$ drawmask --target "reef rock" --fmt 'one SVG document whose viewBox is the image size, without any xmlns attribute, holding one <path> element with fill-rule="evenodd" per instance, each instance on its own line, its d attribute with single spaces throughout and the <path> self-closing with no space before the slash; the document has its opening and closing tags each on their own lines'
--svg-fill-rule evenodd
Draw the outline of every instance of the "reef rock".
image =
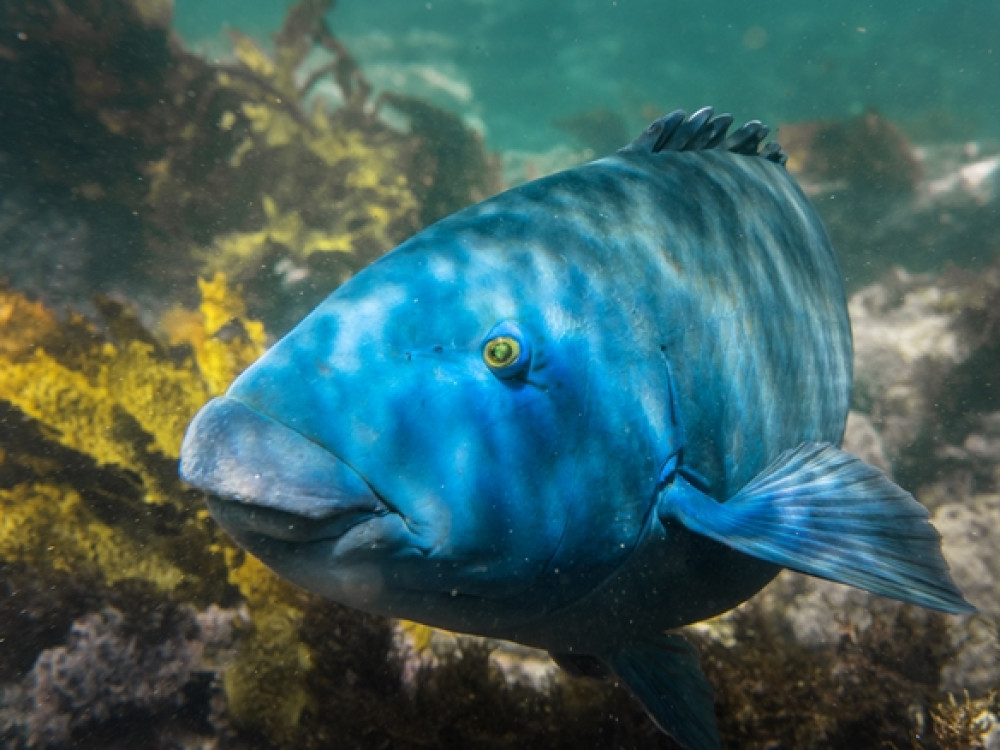
<svg viewBox="0 0 1000 750">
<path fill-rule="evenodd" d="M 900 128 L 872 111 L 861 116 L 839 121 L 809 121 L 781 126 L 778 137 L 789 156 L 788 167 L 793 171 L 823 216 L 839 254 L 848 286 L 853 291 L 875 280 L 896 264 L 913 271 L 928 271 L 951 263 L 970 268 L 984 267 L 1000 254 L 1000 154 L 995 144 L 973 142 L 918 145 L 911 142 Z"/>
<path fill-rule="evenodd" d="M 880 282 L 867 286 L 852 296 L 849 305 L 855 342 L 855 375 L 854 408 L 871 419 L 896 478 L 910 488 L 935 483 L 972 483 L 980 492 L 997 488 L 997 468 L 1000 464 L 1000 386 L 995 377 L 1000 360 L 1000 261 L 977 274 L 953 269 L 936 276 L 894 270 Z M 924 500 L 935 506 L 938 495 L 931 494 Z"/>
</svg>

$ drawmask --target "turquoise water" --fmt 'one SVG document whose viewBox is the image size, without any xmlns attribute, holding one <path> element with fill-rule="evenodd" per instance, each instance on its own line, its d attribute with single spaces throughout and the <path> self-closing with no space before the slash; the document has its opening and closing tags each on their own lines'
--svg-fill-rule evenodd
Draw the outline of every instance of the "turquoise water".
<svg viewBox="0 0 1000 750">
<path fill-rule="evenodd" d="M 619 114 L 630 132 L 645 125 L 654 113 L 679 107 L 690 109 L 708 103 L 742 117 L 781 123 L 816 118 L 841 118 L 874 109 L 896 121 L 917 140 L 995 137 L 1000 130 L 1000 109 L 994 92 L 1000 81 L 1000 57 L 996 31 L 1000 26 L 1000 3 L 939 1 L 916 3 L 906 1 L 825 3 L 784 0 L 762 6 L 729 0 L 672 3 L 653 0 L 590 0 L 544 3 L 533 0 L 445 0 L 414 2 L 343 0 L 330 16 L 331 27 L 349 46 L 375 85 L 427 97 L 464 115 L 484 131 L 491 148 L 544 150 L 566 140 L 554 120 L 601 107 Z M 264 39 L 280 24 L 285 5 L 274 2 L 176 0 L 176 28 L 187 41 L 225 49 L 216 39 L 226 23 Z"/>
</svg>

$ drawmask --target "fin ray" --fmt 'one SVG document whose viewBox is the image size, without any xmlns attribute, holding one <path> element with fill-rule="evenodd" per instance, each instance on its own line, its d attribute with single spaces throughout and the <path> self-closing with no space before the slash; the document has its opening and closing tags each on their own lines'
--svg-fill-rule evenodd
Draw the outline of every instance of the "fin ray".
<svg viewBox="0 0 1000 750">
<path fill-rule="evenodd" d="M 781 455 L 726 503 L 718 503 L 686 480 L 681 469 L 673 484 L 665 490 L 659 516 L 676 518 L 688 528 L 745 553 L 779 565 L 922 606 L 953 613 L 975 612 L 954 584 L 940 550 L 941 537 L 928 520 L 929 512 L 904 490 L 889 480 L 882 472 L 830 444 L 805 443 Z"/>
<path fill-rule="evenodd" d="M 727 132 L 733 121 L 732 114 L 714 115 L 713 107 L 704 107 L 688 116 L 684 110 L 676 110 L 652 123 L 640 136 L 621 150 L 636 151 L 645 151 L 655 154 L 664 151 L 694 151 L 718 149 L 741 155 L 754 156 L 782 165 L 787 161 L 787 156 L 776 142 L 764 143 L 770 129 L 757 120 L 750 120 L 727 137 Z"/>
<path fill-rule="evenodd" d="M 651 640 L 633 645 L 625 650 L 601 657 L 641 703 L 660 729 L 691 750 L 718 750 L 720 743 L 714 708 L 714 691 L 701 670 L 697 651 L 682 636 L 675 634 L 661 634 Z"/>
</svg>

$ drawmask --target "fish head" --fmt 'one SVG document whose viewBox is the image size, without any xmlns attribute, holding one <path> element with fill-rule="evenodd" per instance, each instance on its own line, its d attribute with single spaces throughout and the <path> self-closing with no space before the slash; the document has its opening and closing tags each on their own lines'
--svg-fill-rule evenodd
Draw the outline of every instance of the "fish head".
<svg viewBox="0 0 1000 750">
<path fill-rule="evenodd" d="M 346 282 L 236 380 L 225 395 L 208 403 L 190 425 L 182 448 L 181 473 L 187 481 L 210 492 L 209 507 L 215 519 L 240 544 L 280 574 L 308 590 L 362 609 L 475 632 L 477 616 L 527 618 L 577 599 L 607 577 L 632 550 L 648 520 L 659 458 L 634 414 L 667 388 L 605 341 L 594 312 L 574 301 L 566 266 L 528 248 L 497 250 L 487 236 L 438 238 L 417 236 Z M 634 381 L 643 383 L 643 395 L 629 394 Z"/>
</svg>

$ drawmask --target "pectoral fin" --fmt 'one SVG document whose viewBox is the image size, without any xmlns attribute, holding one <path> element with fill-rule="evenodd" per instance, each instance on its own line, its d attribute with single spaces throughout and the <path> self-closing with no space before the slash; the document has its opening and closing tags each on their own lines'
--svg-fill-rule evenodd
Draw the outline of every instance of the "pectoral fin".
<svg viewBox="0 0 1000 750">
<path fill-rule="evenodd" d="M 904 490 L 889 480 L 882 472 L 832 445 L 809 443 L 785 452 L 727 502 L 719 503 L 686 480 L 680 469 L 661 492 L 657 511 L 662 520 L 677 519 L 689 529 L 752 556 L 796 570 L 850 585 L 900 600 L 951 613 L 975 612 L 952 581 L 940 548 L 940 536 L 928 520 L 929 512 Z"/>
</svg>

